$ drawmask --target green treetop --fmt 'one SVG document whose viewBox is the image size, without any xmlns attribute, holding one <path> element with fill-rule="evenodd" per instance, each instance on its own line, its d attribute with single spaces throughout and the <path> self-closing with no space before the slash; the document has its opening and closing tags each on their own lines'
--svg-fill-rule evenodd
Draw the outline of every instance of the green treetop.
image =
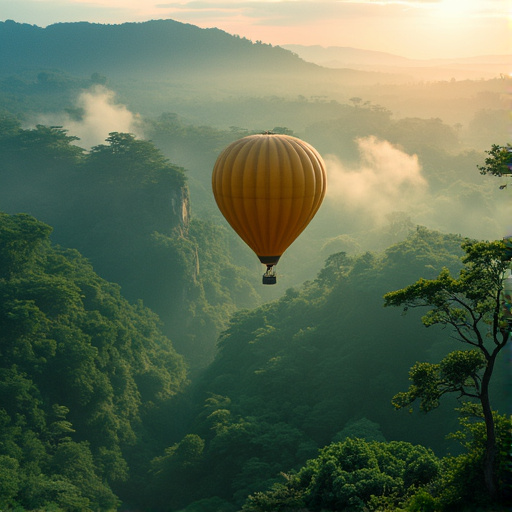
<svg viewBox="0 0 512 512">
<path fill-rule="evenodd" d="M 489 155 L 485 160 L 485 165 L 477 167 L 482 175 L 491 175 L 499 177 L 512 174 L 512 146 L 509 144 L 505 147 L 495 144 L 493 144 L 490 150 L 485 152 Z"/>
</svg>

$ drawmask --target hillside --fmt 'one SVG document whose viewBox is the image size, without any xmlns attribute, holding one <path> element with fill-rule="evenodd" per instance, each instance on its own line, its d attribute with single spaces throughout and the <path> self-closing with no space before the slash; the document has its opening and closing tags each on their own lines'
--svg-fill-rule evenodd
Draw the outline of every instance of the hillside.
<svg viewBox="0 0 512 512">
<path fill-rule="evenodd" d="M 0 212 L 0 422 L 0 507 L 5 510 L 115 510 L 120 502 L 114 491 L 138 468 L 140 454 L 156 435 L 154 415 L 168 405 L 187 385 L 187 376 L 183 358 L 176 353 L 169 339 L 161 334 L 156 315 L 140 304 L 132 305 L 121 295 L 119 286 L 101 279 L 93 270 L 89 262 L 76 251 L 57 247 L 49 242 L 51 227 L 26 214 L 8 215 Z"/>
<path fill-rule="evenodd" d="M 17 73 L 38 70 L 62 70 L 68 73 L 88 76 L 94 73 L 100 73 L 114 79 L 133 79 L 145 82 L 149 80 L 173 80 L 185 82 L 198 79 L 206 74 L 219 80 L 226 80 L 226 75 L 242 77 L 247 81 L 247 76 L 259 77 L 296 75 L 306 79 L 318 74 L 327 78 L 341 75 L 339 71 L 328 70 L 307 62 L 285 49 L 260 42 L 254 43 L 246 39 L 231 35 L 219 29 L 205 29 L 171 20 L 156 20 L 139 23 L 126 23 L 118 25 L 106 25 L 83 22 L 77 23 L 59 23 L 43 28 L 7 20 L 0 24 L 0 44 L 3 53 L 0 75 L 5 76 Z M 370 73 L 344 71 L 346 78 L 362 81 L 375 81 L 385 79 Z"/>
<path fill-rule="evenodd" d="M 250 41 L 233 37 L 218 29 L 204 29 L 170 20 L 161 20 L 142 23 L 127 23 L 119 25 L 106 25 L 87 23 L 58 23 L 44 28 L 7 21 L 0 25 L 0 44 L 3 49 L 2 73 L 13 73 L 24 69 L 45 68 L 63 69 L 69 72 L 90 74 L 96 72 L 135 77 L 150 73 L 165 76 L 176 76 L 185 69 L 223 69 L 227 63 L 245 68 L 262 65 L 265 61 L 270 68 L 274 65 L 284 66 L 287 71 L 302 67 L 312 67 L 283 49 L 260 45 L 253 45 Z"/>
</svg>

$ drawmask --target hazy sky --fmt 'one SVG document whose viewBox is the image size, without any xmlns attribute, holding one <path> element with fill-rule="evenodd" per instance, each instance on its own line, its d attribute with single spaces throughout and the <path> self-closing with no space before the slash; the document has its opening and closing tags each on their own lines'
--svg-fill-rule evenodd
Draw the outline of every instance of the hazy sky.
<svg viewBox="0 0 512 512">
<path fill-rule="evenodd" d="M 65 21 L 86 21 L 111 24 L 169 18 L 203 27 L 217 27 L 230 33 L 271 44 L 297 44 L 331 46 L 345 46 L 390 52 L 404 56 L 421 58 L 466 56 L 486 54 L 512 54 L 512 0 L 246 0 L 198 0 L 194 1 L 138 0 L 0 0 L 0 20 L 12 19 L 16 21 L 42 26 Z"/>
</svg>

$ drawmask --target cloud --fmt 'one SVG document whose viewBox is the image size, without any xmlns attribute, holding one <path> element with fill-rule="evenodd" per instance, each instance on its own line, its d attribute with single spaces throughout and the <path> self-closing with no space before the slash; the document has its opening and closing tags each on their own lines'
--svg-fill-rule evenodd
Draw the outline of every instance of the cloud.
<svg viewBox="0 0 512 512">
<path fill-rule="evenodd" d="M 388 225 L 390 219 L 396 217 L 409 218 L 414 225 L 422 225 L 448 233 L 458 233 L 479 239 L 496 239 L 511 233 L 512 204 L 509 194 L 501 192 L 492 179 L 476 184 L 462 180 L 455 180 L 442 189 L 436 190 L 431 189 L 416 155 L 409 155 L 387 141 L 371 137 L 357 139 L 361 159 L 356 167 L 347 165 L 331 154 L 325 156 L 328 179 L 326 202 L 326 222 L 332 223 L 336 234 L 343 233 L 348 226 L 349 232 L 370 230 Z"/>
<path fill-rule="evenodd" d="M 166 10 L 172 15 L 179 15 L 188 19 L 209 17 L 212 22 L 215 18 L 226 17 L 243 17 L 259 24 L 289 26 L 297 24 L 310 24 L 314 22 L 330 20 L 337 18 L 341 20 L 354 17 L 366 17 L 379 18 L 385 15 L 392 16 L 399 14 L 409 17 L 413 15 L 412 11 L 425 5 L 429 5 L 440 0 L 413 1 L 409 2 L 399 1 L 350 1 L 324 0 L 318 1 L 306 0 L 258 2 L 250 0 L 246 1 L 227 1 L 199 1 L 163 3 L 154 5 L 159 9 Z"/>
<path fill-rule="evenodd" d="M 158 12 L 157 16 L 168 17 L 205 28 L 216 27 L 230 33 L 276 45 L 297 44 L 332 46 L 347 46 L 366 49 L 375 49 L 412 58 L 457 57 L 489 53 L 507 53 L 506 40 L 507 21 L 499 7 L 500 0 L 424 0 L 284 0 L 260 1 L 196 0 L 198 1 L 164 2 L 152 6 L 153 11 Z"/>
<path fill-rule="evenodd" d="M 102 86 L 96 86 L 81 93 L 78 98 L 73 112 L 39 119 L 39 123 L 63 126 L 70 134 L 81 138 L 76 143 L 85 149 L 103 143 L 110 132 L 126 132 L 141 136 L 138 116 L 129 111 L 126 106 L 116 102 L 114 92 Z"/>
<path fill-rule="evenodd" d="M 346 166 L 335 156 L 329 154 L 325 157 L 328 177 L 327 201 L 331 203 L 331 207 L 338 207 L 358 214 L 365 217 L 372 224 L 379 224 L 386 221 L 386 216 L 395 211 L 413 212 L 418 204 L 428 192 L 428 184 L 421 172 L 421 168 L 416 155 L 408 155 L 387 141 L 371 137 L 356 139 L 361 156 L 359 164 L 356 168 Z"/>
</svg>

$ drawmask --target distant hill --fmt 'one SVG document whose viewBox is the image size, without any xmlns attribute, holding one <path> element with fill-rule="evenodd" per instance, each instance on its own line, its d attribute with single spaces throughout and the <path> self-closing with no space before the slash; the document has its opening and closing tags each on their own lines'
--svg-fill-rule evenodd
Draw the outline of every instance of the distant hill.
<svg viewBox="0 0 512 512">
<path fill-rule="evenodd" d="M 12 73 L 23 69 L 44 68 L 62 68 L 67 71 L 82 72 L 122 73 L 128 75 L 138 75 L 142 72 L 165 74 L 175 71 L 199 66 L 203 69 L 221 69 L 226 66 L 280 65 L 290 69 L 299 67 L 308 68 L 313 67 L 282 48 L 253 43 L 246 39 L 237 38 L 217 29 L 205 29 L 171 20 L 163 20 L 115 25 L 106 25 L 83 22 L 73 23 L 59 23 L 43 28 L 37 26 L 17 23 L 9 20 L 0 24 L 0 43 L 3 55 L 1 69 L 2 73 Z"/>
<path fill-rule="evenodd" d="M 325 47 L 317 45 L 309 46 L 290 44 L 281 46 L 307 61 L 329 68 L 342 68 L 398 74 L 411 74 L 418 79 L 449 79 L 453 77 L 457 79 L 468 79 L 493 78 L 509 72 L 510 63 L 512 59 L 512 55 L 484 55 L 462 58 L 422 59 L 412 59 L 380 51 L 365 50 L 348 47 L 331 46 Z"/>
<path fill-rule="evenodd" d="M 192 77 L 213 77 L 223 81 L 225 87 L 230 85 L 229 76 L 256 77 L 267 79 L 269 75 L 312 77 L 340 78 L 340 70 L 324 69 L 315 64 L 306 62 L 296 55 L 283 48 L 234 36 L 215 28 L 205 29 L 168 19 L 115 25 L 104 25 L 85 22 L 56 24 L 43 28 L 34 25 L 22 24 L 9 20 L 0 23 L 0 46 L 2 53 L 0 76 L 7 76 L 17 73 L 39 70 L 55 69 L 79 75 L 98 73 L 114 78 L 145 80 L 182 78 L 185 82 Z M 385 77 L 359 71 L 343 70 L 343 76 L 347 79 L 370 83 L 387 81 Z"/>
</svg>

